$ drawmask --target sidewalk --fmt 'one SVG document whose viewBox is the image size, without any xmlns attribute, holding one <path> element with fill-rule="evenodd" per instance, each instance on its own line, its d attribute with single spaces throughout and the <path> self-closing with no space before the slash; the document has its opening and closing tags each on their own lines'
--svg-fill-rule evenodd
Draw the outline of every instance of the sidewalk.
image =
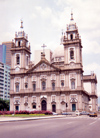
<svg viewBox="0 0 100 138">
<path fill-rule="evenodd" d="M 54 116 L 50 116 L 36 117 L 29 117 L 25 118 L 17 117 L 0 117 L 0 122 L 9 122 L 20 121 L 24 121 L 27 120 L 25 121 L 30 120 L 35 120 L 44 119 L 57 118 L 62 118 L 67 116 L 65 115 L 52 115 Z"/>
</svg>

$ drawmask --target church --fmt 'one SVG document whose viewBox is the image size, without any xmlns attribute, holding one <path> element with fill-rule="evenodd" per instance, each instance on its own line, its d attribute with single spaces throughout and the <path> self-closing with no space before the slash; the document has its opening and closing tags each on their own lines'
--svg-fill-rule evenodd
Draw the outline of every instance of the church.
<svg viewBox="0 0 100 138">
<path fill-rule="evenodd" d="M 37 110 L 48 110 L 48 111 L 60 113 L 65 112 L 73 112 L 77 110 L 82 111 L 97 111 L 98 106 L 97 85 L 97 81 L 96 74 L 92 72 L 90 75 L 83 75 L 82 52 L 82 48 L 81 39 L 78 32 L 78 28 L 73 18 L 73 13 L 71 13 L 71 17 L 69 25 L 67 27 L 66 31 L 63 35 L 61 39 L 61 45 L 53 52 L 55 53 L 50 54 L 49 60 L 46 59 L 46 52 L 41 52 L 41 58 L 38 63 L 34 64 L 33 65 L 30 56 L 31 54 L 30 45 L 28 41 L 28 37 L 25 33 L 23 29 L 23 23 L 21 20 L 21 24 L 20 31 L 15 33 L 15 38 L 11 48 L 11 75 L 10 98 L 10 110 L 30 110 L 28 111 Z"/>
</svg>

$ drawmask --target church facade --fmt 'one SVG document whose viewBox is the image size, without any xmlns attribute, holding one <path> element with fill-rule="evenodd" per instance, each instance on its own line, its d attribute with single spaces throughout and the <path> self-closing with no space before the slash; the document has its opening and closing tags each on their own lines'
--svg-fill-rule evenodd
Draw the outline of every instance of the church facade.
<svg viewBox="0 0 100 138">
<path fill-rule="evenodd" d="M 24 31 L 23 30 L 23 22 L 21 22 L 21 30 L 17 33 L 15 33 L 15 41 L 12 45 L 11 50 L 11 76 L 10 99 L 10 110 L 48 110 L 54 112 L 60 113 L 65 112 L 72 112 L 76 110 L 83 111 L 97 111 L 98 99 L 96 86 L 97 84 L 97 79 L 95 74 L 91 72 L 91 75 L 83 75 L 82 52 L 82 47 L 81 40 L 79 36 L 78 29 L 76 25 L 76 23 L 74 23 L 73 14 L 71 14 L 71 19 L 69 24 L 67 27 L 66 33 L 63 35 L 61 41 L 62 45 L 59 46 L 51 56 L 49 62 L 45 57 L 45 53 L 43 52 L 41 53 L 41 57 L 40 61 L 36 64 L 35 65 L 31 63 L 30 57 L 31 53 L 30 49 L 30 45 L 28 43 L 28 38 Z"/>
</svg>

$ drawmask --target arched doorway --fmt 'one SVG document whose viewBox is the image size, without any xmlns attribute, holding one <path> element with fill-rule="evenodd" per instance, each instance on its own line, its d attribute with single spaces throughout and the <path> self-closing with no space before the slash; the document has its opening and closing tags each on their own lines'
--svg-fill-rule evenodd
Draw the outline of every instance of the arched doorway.
<svg viewBox="0 0 100 138">
<path fill-rule="evenodd" d="M 41 103 L 41 110 L 47 111 L 46 110 L 47 108 L 47 104 L 45 100 L 44 99 Z"/>
<path fill-rule="evenodd" d="M 72 104 L 72 111 L 76 111 L 76 104 Z"/>
<path fill-rule="evenodd" d="M 56 105 L 54 103 L 52 106 L 52 112 L 56 112 Z"/>
</svg>

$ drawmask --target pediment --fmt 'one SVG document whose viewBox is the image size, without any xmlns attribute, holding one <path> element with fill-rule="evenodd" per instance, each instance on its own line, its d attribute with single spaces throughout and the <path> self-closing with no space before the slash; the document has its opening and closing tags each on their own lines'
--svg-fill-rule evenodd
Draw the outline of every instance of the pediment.
<svg viewBox="0 0 100 138">
<path fill-rule="evenodd" d="M 61 70 L 59 68 L 49 63 L 50 62 L 46 60 L 45 62 L 45 60 L 41 60 L 40 62 L 33 67 L 28 70 L 27 73 L 31 72 L 29 73 L 34 72 L 42 72 L 45 71 L 43 72 L 48 71 L 54 71 Z"/>
</svg>

